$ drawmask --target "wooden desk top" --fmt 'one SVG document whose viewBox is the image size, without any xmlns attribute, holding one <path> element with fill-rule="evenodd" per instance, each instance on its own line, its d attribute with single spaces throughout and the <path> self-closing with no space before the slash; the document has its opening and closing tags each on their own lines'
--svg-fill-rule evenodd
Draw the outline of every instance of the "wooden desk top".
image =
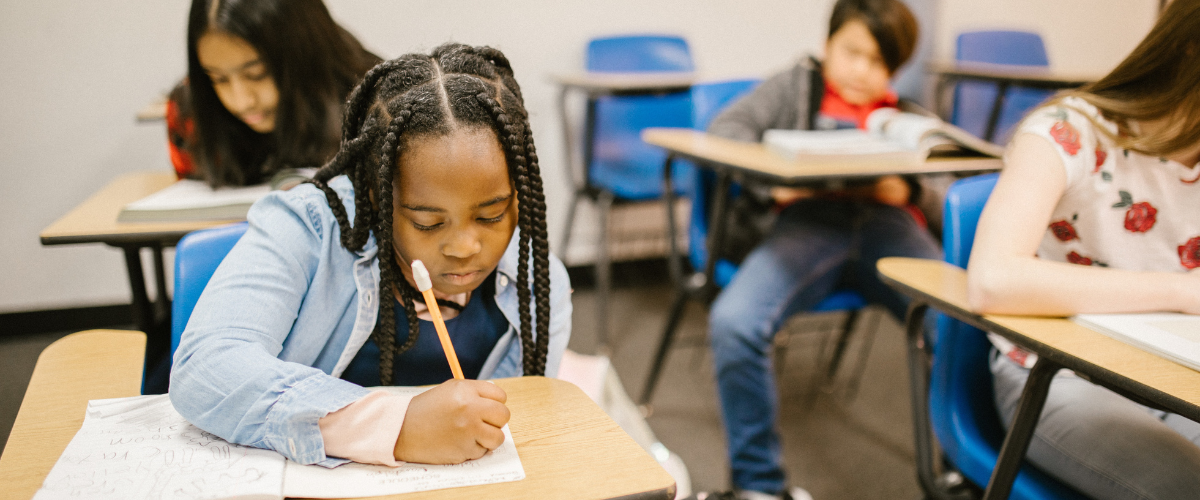
<svg viewBox="0 0 1200 500">
<path fill-rule="evenodd" d="M 118 214 L 125 205 L 158 191 L 175 182 L 175 175 L 168 172 L 140 172 L 122 175 L 43 230 L 40 234 L 41 244 L 48 245 L 100 242 L 115 245 L 159 242 L 172 245 L 188 232 L 237 221 L 197 221 L 175 222 L 117 223 Z"/>
<path fill-rule="evenodd" d="M 647 143 L 664 148 L 688 159 L 736 169 L 755 175 L 767 177 L 785 183 L 837 178 L 872 177 L 893 174 L 921 174 L 932 173 L 989 171 L 1001 169 L 1001 159 L 981 157 L 953 158 L 933 158 L 920 164 L 902 164 L 882 162 L 872 159 L 850 163 L 843 161 L 793 161 L 771 152 L 763 144 L 735 141 L 691 129 L 675 128 L 650 128 L 643 131 L 642 138 Z"/>
<path fill-rule="evenodd" d="M 146 336 L 142 332 L 106 330 L 95 330 L 68 335 L 48 346 L 39 357 L 8 441 L 0 458 L 0 475 L 5 485 L 0 491 L 0 498 L 27 500 L 33 496 L 76 432 L 82 425 L 89 400 L 135 396 L 140 394 Z"/>
<path fill-rule="evenodd" d="M 522 377 L 494 381 L 507 392 L 512 417 L 509 425 L 527 476 L 523 481 L 424 492 L 375 498 L 477 500 L 483 498 L 527 499 L 674 498 L 674 479 L 576 386 L 564 381 L 539 377 Z M 35 493 L 83 421 L 88 400 L 139 395 L 145 336 L 139 332 L 97 331 L 74 333 L 52 344 L 40 356 L 11 435 L 0 461 L 0 474 L 7 487 L 0 489 L 0 499 L 28 499 Z"/>
<path fill-rule="evenodd" d="M 696 81 L 694 73 L 667 72 L 619 73 L 585 72 L 581 73 L 551 75 L 552 80 L 565 88 L 573 88 L 587 91 L 594 94 L 615 93 L 647 93 L 680 91 L 687 90 Z"/>
<path fill-rule="evenodd" d="M 945 262 L 920 259 L 891 257 L 879 260 L 877 267 L 885 281 L 929 301 L 931 306 L 959 319 L 1000 334 L 1096 381 L 1139 396 L 1165 408 L 1194 420 L 1200 420 L 1200 372 L 1089 329 L 1066 318 L 995 315 L 976 315 L 968 310 L 966 298 L 966 271 Z"/>
<path fill-rule="evenodd" d="M 928 64 L 929 71 L 946 77 L 978 79 L 1047 88 L 1067 88 L 1078 87 L 1099 80 L 1104 74 L 1063 72 L 1044 67 L 973 62 L 936 61 Z"/>
</svg>

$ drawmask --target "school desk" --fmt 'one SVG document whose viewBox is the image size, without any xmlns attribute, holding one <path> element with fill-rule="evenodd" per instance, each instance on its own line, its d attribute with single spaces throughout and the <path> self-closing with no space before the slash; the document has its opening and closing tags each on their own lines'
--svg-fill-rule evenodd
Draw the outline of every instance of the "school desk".
<svg viewBox="0 0 1200 500">
<path fill-rule="evenodd" d="M 165 268 L 162 248 L 174 246 L 187 232 L 233 222 L 228 221 L 147 222 L 129 223 L 118 222 L 117 217 L 123 206 L 160 190 L 176 181 L 175 175 L 168 172 L 139 172 L 122 175 L 44 229 L 40 234 L 41 244 L 48 245 L 103 243 L 123 250 L 132 293 L 132 304 L 135 327 L 149 336 L 146 348 L 146 359 L 153 363 L 167 354 L 170 344 L 170 300 L 166 292 Z M 140 253 L 144 247 L 153 251 L 154 279 L 158 293 L 153 303 L 149 298 Z"/>
<path fill-rule="evenodd" d="M 667 222 L 670 247 L 669 263 L 672 278 L 678 288 L 663 338 L 672 336 L 687 299 L 711 300 L 718 292 L 714 276 L 719 244 L 724 239 L 727 207 L 731 183 L 750 180 L 777 185 L 798 186 L 802 185 L 840 188 L 848 181 L 868 179 L 888 175 L 985 172 L 1001 169 L 1001 159 L 985 157 L 937 157 L 918 164 L 868 161 L 793 161 L 772 152 L 760 143 L 735 141 L 691 129 L 651 128 L 642 132 L 642 139 L 647 143 L 664 148 L 667 152 L 664 170 L 664 191 L 668 208 L 674 204 L 670 164 L 677 159 L 687 159 L 716 173 L 716 183 L 712 194 L 710 228 L 706 243 L 709 257 L 704 268 L 684 278 L 676 241 L 674 212 L 667 210 Z M 660 344 L 640 399 L 642 404 L 649 402 L 671 342 L 669 338 Z"/>
<path fill-rule="evenodd" d="M 1200 422 L 1200 372 L 1111 338 L 1063 318 L 992 315 L 980 315 L 969 311 L 966 299 L 966 271 L 942 261 L 892 257 L 879 260 L 877 268 L 884 282 L 912 299 L 907 327 L 910 345 L 920 336 L 925 312 L 929 306 L 982 330 L 996 333 L 1038 354 L 1038 361 L 1032 369 L 985 493 L 985 499 L 1007 498 L 1043 407 L 1053 375 L 1060 369 L 1070 369 L 1092 381 L 1122 394 Z M 921 381 L 913 376 L 914 412 L 922 412 L 928 381 Z"/>
<path fill-rule="evenodd" d="M 589 185 L 589 171 L 594 155 L 594 148 L 596 117 L 596 102 L 600 97 L 614 95 L 652 95 L 687 91 L 695 81 L 695 74 L 682 72 L 667 72 L 615 73 L 586 72 L 550 76 L 559 87 L 558 107 L 564 146 L 564 164 L 573 190 L 568 226 L 572 221 L 579 198 L 587 196 L 594 203 L 598 202 L 601 191 Z M 610 289 L 608 233 L 602 230 L 596 267 L 597 283 L 601 293 L 597 303 L 597 324 L 599 352 L 608 351 L 608 314 L 606 290 Z M 567 101 L 572 92 L 581 92 L 587 97 L 581 155 L 567 108 Z M 565 256 L 571 232 L 569 225 L 564 232 L 562 243 L 558 250 L 559 254 Z"/>
<path fill-rule="evenodd" d="M 1055 90 L 1079 87 L 1098 80 L 1103 74 L 1062 72 L 1043 67 L 975 62 L 951 62 L 939 61 L 928 64 L 928 70 L 938 78 L 934 94 L 939 116 L 946 117 L 949 113 L 942 98 L 947 87 L 963 80 L 987 81 L 997 84 L 997 92 L 988 116 L 987 124 L 983 138 L 989 141 L 993 140 L 1007 90 L 1012 86 L 1017 86 Z"/>
<path fill-rule="evenodd" d="M 495 383 L 506 391 L 511 412 L 510 427 L 527 479 L 515 482 L 421 492 L 376 498 L 476 500 L 486 498 L 523 499 L 673 499 L 676 488 L 672 477 L 576 386 L 561 380 L 539 377 L 497 379 Z M 0 478 L 4 478 L 5 487 L 0 489 L 0 499 L 30 499 L 82 424 L 88 400 L 139 395 L 144 337 L 139 331 L 92 330 L 69 335 L 50 345 L 39 357 L 11 434 L 0 460 Z"/>
</svg>

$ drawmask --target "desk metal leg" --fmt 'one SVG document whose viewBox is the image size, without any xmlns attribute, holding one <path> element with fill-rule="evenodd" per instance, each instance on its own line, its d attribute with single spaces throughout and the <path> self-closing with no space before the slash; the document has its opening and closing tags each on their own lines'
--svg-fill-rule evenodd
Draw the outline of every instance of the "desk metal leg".
<svg viewBox="0 0 1200 500">
<path fill-rule="evenodd" d="M 720 256 L 719 251 L 720 245 L 725 236 L 726 209 L 731 181 L 730 174 L 724 170 L 717 170 L 716 183 L 712 192 L 713 202 L 710 215 L 710 229 L 706 243 L 708 251 L 704 269 L 705 285 L 708 290 L 714 290 L 716 286 L 715 273 L 715 263 Z"/>
<path fill-rule="evenodd" d="M 1029 375 L 1010 428 L 1004 441 L 996 464 L 984 495 L 984 500 L 1008 499 L 1014 481 L 1027 450 L 1045 402 L 1053 377 L 1062 367 L 1040 356 Z"/>
<path fill-rule="evenodd" d="M 990 142 L 994 141 L 996 129 L 1002 109 L 1005 96 L 1010 85 L 1008 82 L 997 82 L 997 94 L 992 106 L 983 138 Z"/>
<path fill-rule="evenodd" d="M 135 246 L 122 247 L 125 257 L 132 295 L 132 312 L 136 328 L 147 335 L 144 360 L 144 373 L 143 394 L 166 393 L 169 378 L 168 359 L 170 348 L 170 300 L 166 292 L 165 268 L 162 244 L 152 244 L 155 261 L 155 283 L 158 289 L 156 298 L 152 303 L 149 297 L 140 254 L 141 247 Z"/>
<path fill-rule="evenodd" d="M 140 256 L 140 247 L 123 247 L 132 294 L 132 310 L 135 327 L 139 330 L 148 334 L 154 327 L 154 314 L 148 294 Z"/>
<path fill-rule="evenodd" d="M 682 278 L 682 263 L 677 241 L 677 229 L 675 217 L 672 175 L 672 165 L 675 158 L 674 153 L 668 153 L 663 166 L 663 195 L 666 208 L 667 231 L 669 252 L 668 257 L 669 272 L 672 283 L 678 284 Z"/>
<path fill-rule="evenodd" d="M 937 458 L 937 451 L 934 444 L 928 405 L 929 367 L 929 359 L 924 347 L 923 325 L 928 305 L 914 300 L 910 305 L 906 318 L 906 333 L 911 402 L 912 406 L 916 457 L 918 476 L 922 489 L 931 495 L 936 497 L 935 477 L 936 473 L 934 469 Z"/>
<path fill-rule="evenodd" d="M 597 335 L 598 341 L 597 352 L 603 355 L 609 355 L 611 351 L 609 336 L 609 301 L 611 293 L 611 261 L 609 236 L 610 232 L 610 217 L 615 195 L 605 189 L 600 191 L 597 202 L 599 214 L 599 242 L 597 250 L 597 261 L 595 265 L 595 272 L 597 287 L 596 307 L 597 313 Z"/>
</svg>

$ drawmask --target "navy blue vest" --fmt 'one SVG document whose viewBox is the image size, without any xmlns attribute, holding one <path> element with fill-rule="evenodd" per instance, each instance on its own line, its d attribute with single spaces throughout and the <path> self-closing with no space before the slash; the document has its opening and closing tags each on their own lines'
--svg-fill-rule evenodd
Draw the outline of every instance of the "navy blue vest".
<svg viewBox="0 0 1200 500">
<path fill-rule="evenodd" d="M 499 340 L 507 331 L 510 324 L 495 303 L 495 271 L 472 294 L 467 304 L 459 315 L 445 322 L 465 377 L 469 379 L 477 378 L 487 358 Z M 436 385 L 453 377 L 432 322 L 421 319 L 419 323 L 419 334 L 415 345 L 394 361 L 394 384 L 398 386 Z M 370 338 L 360 349 L 340 378 L 366 387 L 380 385 L 379 366 L 379 346 Z M 408 339 L 409 327 L 405 310 L 398 301 L 394 301 L 396 324 L 396 346 L 402 345 Z"/>
</svg>

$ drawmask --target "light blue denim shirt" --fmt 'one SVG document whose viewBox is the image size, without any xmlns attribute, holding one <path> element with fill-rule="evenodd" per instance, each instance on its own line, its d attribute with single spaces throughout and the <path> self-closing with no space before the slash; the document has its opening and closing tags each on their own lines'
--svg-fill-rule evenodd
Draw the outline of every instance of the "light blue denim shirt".
<svg viewBox="0 0 1200 500">
<path fill-rule="evenodd" d="M 234 443 L 274 450 L 299 463 L 333 466 L 347 461 L 326 456 L 317 420 L 365 396 L 368 390 L 338 378 L 374 329 L 379 308 L 379 273 L 374 234 L 358 253 L 342 247 L 339 226 L 323 192 L 308 183 L 286 192 L 273 192 L 254 205 L 248 215 L 249 229 L 220 265 L 197 303 L 175 354 L 169 393 L 176 410 L 194 425 Z M 518 256 L 515 233 L 497 267 L 495 302 L 511 325 L 485 361 L 480 379 L 520 376 L 523 372 L 516 284 Z M 563 264 L 551 255 L 551 320 L 546 376 L 555 376 L 570 336 L 572 310 L 569 279 Z M 354 221 L 353 187 L 343 175 L 330 182 Z"/>
</svg>

